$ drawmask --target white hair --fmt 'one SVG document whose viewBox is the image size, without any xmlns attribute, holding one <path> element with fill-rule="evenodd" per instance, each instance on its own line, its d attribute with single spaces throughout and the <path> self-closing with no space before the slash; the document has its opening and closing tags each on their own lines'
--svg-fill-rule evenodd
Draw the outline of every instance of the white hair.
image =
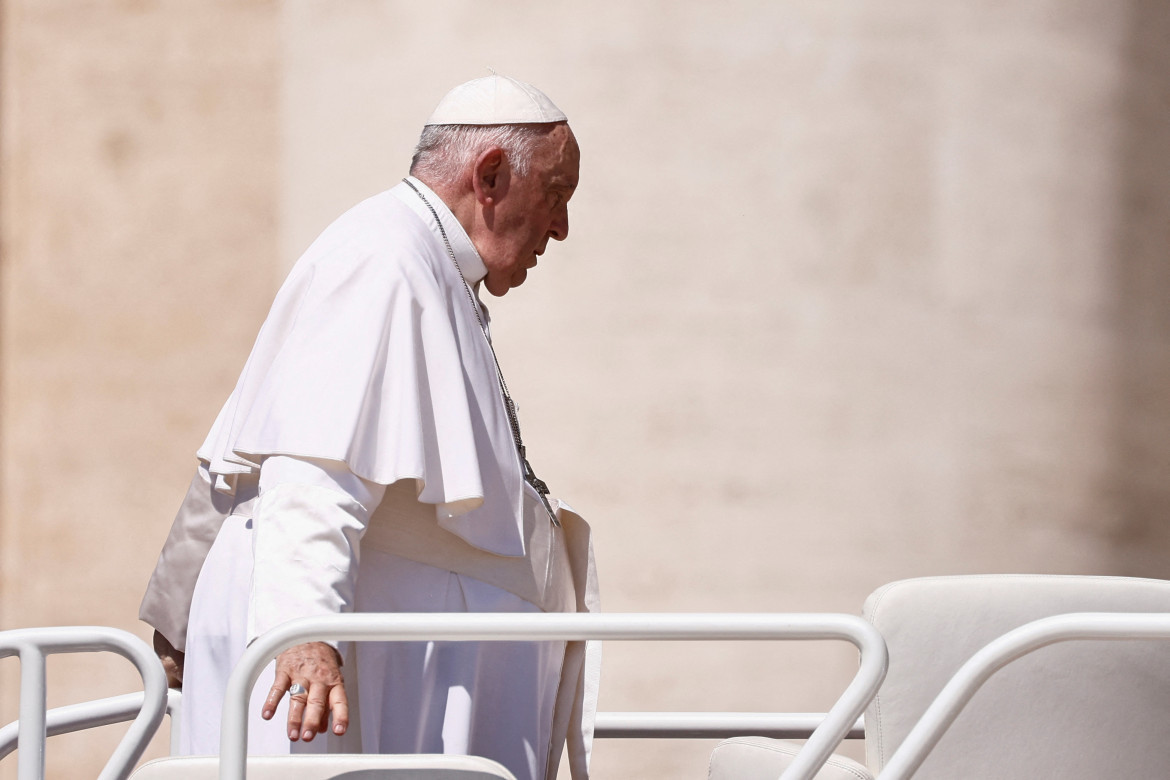
<svg viewBox="0 0 1170 780">
<path fill-rule="evenodd" d="M 539 124 L 487 125 L 431 125 L 424 127 L 414 153 L 410 169 L 411 175 L 436 182 L 455 183 L 484 150 L 495 147 L 502 149 L 513 171 L 520 176 L 527 175 L 535 151 L 539 143 L 557 125 L 544 123 Z"/>
</svg>

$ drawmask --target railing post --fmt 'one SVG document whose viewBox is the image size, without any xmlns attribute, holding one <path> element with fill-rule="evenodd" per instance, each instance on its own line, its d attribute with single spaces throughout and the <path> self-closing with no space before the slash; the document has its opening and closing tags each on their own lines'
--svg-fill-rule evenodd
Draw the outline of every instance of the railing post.
<svg viewBox="0 0 1170 780">
<path fill-rule="evenodd" d="M 170 717 L 169 752 L 171 756 L 179 755 L 181 740 L 181 730 L 183 726 L 181 718 L 181 691 L 168 688 L 167 699 L 167 713 Z"/>
<path fill-rule="evenodd" d="M 46 719 L 46 663 L 40 647 L 29 644 L 22 644 L 18 651 L 21 678 L 20 711 L 21 728 L 18 743 L 18 780 L 43 780 L 45 767 Z"/>
</svg>

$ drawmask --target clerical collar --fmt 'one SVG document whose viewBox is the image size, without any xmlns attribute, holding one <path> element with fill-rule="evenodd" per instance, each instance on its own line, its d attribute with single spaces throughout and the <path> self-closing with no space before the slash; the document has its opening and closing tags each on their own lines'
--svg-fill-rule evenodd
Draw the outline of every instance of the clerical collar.
<svg viewBox="0 0 1170 780">
<path fill-rule="evenodd" d="M 436 235 L 440 234 L 439 226 L 434 224 L 435 215 L 440 220 L 460 271 L 468 284 L 474 287 L 487 275 L 487 269 L 465 230 L 458 220 L 438 195 L 420 180 L 412 176 L 408 176 L 405 182 L 398 185 L 395 189 L 403 188 L 408 196 L 399 198 L 429 224 Z M 425 204 L 408 187 L 408 183 L 424 195 L 426 199 Z M 427 202 L 435 209 L 434 214 L 426 207 Z"/>
</svg>

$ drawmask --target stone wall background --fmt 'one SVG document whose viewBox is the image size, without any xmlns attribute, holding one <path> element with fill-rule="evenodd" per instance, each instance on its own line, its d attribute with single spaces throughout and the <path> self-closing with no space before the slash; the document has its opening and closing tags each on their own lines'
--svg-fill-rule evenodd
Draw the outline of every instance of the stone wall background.
<svg viewBox="0 0 1170 780">
<path fill-rule="evenodd" d="M 423 5 L 383 0 L 183 3 L 179 0 L 1 0 L 0 36 L 0 627 L 97 622 L 149 635 L 135 619 L 136 605 L 207 428 L 233 383 L 278 282 L 309 241 L 342 210 L 402 177 L 420 125 L 446 88 L 492 69 L 539 84 L 569 115 L 584 152 L 570 241 L 552 248 L 525 286 L 492 305 L 494 336 L 538 471 L 595 525 L 606 608 L 613 611 L 858 611 L 867 592 L 892 579 L 929 574 L 1018 571 L 1170 576 L 1170 158 L 1170 9 L 1155 0 L 991 3 L 862 2 L 594 3 L 589 8 L 541 3 Z M 602 709 L 825 709 L 848 678 L 856 658 L 842 647 L 608 647 Z M 597 777 L 703 777 L 709 744 L 607 743 L 595 748 Z M 51 661 L 50 704 L 121 692 L 133 679 L 120 662 Z M 51 776 L 94 775 L 118 728 L 50 741 Z M 15 661 L 0 662 L 0 716 L 15 717 Z"/>
</svg>

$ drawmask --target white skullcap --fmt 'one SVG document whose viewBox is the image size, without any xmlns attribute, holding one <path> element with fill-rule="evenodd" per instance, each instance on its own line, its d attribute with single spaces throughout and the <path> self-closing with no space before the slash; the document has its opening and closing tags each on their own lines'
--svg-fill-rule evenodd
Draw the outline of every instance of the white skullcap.
<svg viewBox="0 0 1170 780">
<path fill-rule="evenodd" d="M 537 124 L 563 122 L 568 118 L 547 96 L 533 86 L 508 77 L 495 74 L 463 83 L 449 91 L 424 125 L 468 125 Z"/>
</svg>

